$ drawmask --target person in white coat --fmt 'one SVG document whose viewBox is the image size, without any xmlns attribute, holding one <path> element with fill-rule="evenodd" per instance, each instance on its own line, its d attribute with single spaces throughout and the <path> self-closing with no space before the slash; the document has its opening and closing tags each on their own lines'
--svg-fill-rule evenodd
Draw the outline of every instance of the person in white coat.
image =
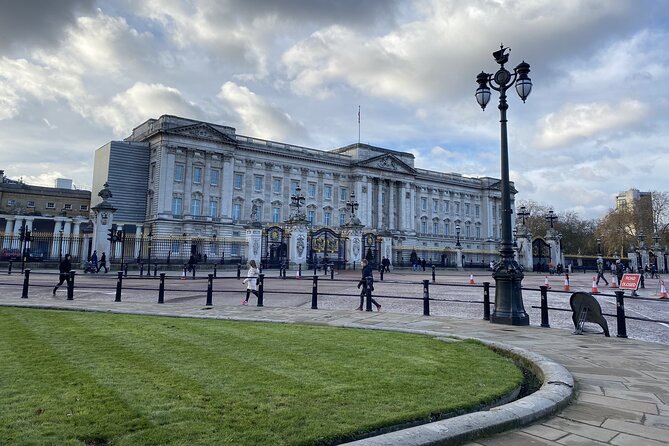
<svg viewBox="0 0 669 446">
<path fill-rule="evenodd" d="M 240 303 L 243 305 L 248 305 L 248 300 L 252 292 L 258 298 L 257 287 L 257 280 L 259 275 L 259 271 L 256 264 L 255 260 L 250 260 L 248 263 L 249 269 L 247 273 L 247 277 L 242 281 L 247 285 L 246 291 L 246 295 L 245 299 Z"/>
</svg>

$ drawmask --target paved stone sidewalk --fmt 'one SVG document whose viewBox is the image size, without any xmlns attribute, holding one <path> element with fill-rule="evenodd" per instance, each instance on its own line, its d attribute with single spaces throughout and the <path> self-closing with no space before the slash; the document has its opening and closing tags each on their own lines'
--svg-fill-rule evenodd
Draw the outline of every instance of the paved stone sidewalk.
<svg viewBox="0 0 669 446">
<path fill-rule="evenodd" d="M 312 310 L 305 308 L 283 308 L 228 306 L 205 307 L 200 305 L 86 301 L 67 301 L 63 298 L 17 299 L 0 296 L 0 305 L 19 305 L 95 311 L 109 311 L 185 317 L 209 317 L 213 318 L 317 324 L 377 329 L 421 331 L 437 335 L 452 335 L 482 339 L 526 350 L 546 357 L 566 367 L 575 379 L 575 400 L 556 415 L 519 429 L 478 440 L 468 446 L 537 445 L 669 445 L 669 346 L 613 337 L 607 338 L 600 334 L 573 335 L 567 330 L 495 325 L 479 320 L 468 320 L 411 314 L 373 313 L 342 310 Z M 378 440 L 369 444 L 408 444 Z"/>
</svg>

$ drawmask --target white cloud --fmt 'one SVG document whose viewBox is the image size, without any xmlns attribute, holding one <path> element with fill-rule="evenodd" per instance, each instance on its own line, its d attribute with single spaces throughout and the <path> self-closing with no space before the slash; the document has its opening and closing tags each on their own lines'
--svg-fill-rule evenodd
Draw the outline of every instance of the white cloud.
<svg viewBox="0 0 669 446">
<path fill-rule="evenodd" d="M 268 139 L 288 142 L 306 138 L 305 128 L 289 114 L 257 95 L 246 87 L 238 85 L 232 82 L 226 82 L 222 87 L 217 97 L 237 114 L 243 131 L 250 135 Z"/>
<path fill-rule="evenodd" d="M 594 139 L 606 135 L 610 135 L 629 128 L 646 120 L 651 110 L 649 106 L 633 99 L 628 99 L 615 104 L 601 103 L 579 104 L 566 104 L 557 112 L 548 114 L 539 127 L 536 146 L 548 148 L 564 146 L 579 141 Z"/>
<path fill-rule="evenodd" d="M 194 104 L 186 100 L 179 90 L 159 84 L 147 84 L 139 82 L 127 90 L 114 96 L 107 105 L 96 108 L 96 121 L 111 126 L 118 137 L 127 134 L 136 126 L 152 117 L 156 117 L 166 114 L 171 114 L 196 118 L 203 116 L 201 110 Z"/>
</svg>

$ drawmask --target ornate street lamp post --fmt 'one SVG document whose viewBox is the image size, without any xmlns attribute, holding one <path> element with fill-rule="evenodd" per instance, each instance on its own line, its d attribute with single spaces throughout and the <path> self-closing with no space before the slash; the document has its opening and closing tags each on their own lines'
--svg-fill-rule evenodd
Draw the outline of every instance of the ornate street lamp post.
<svg viewBox="0 0 669 446">
<path fill-rule="evenodd" d="M 461 247 L 460 240 L 460 231 L 461 229 L 459 225 L 456 225 L 455 230 L 456 228 L 456 248 L 460 248 Z"/>
<path fill-rule="evenodd" d="M 548 215 L 544 218 L 548 221 L 549 221 L 550 227 L 552 230 L 554 227 L 554 221 L 558 219 L 558 216 L 555 215 L 553 210 L 552 209 L 548 211 Z"/>
<path fill-rule="evenodd" d="M 351 215 L 350 220 L 354 220 L 355 216 L 355 212 L 358 208 L 359 207 L 359 203 L 355 200 L 355 192 L 351 192 L 350 199 L 350 200 L 346 202 L 346 205 L 347 209 L 350 209 L 350 213 Z"/>
<path fill-rule="evenodd" d="M 295 194 L 290 197 L 291 201 L 291 206 L 295 208 L 295 212 L 294 215 L 297 219 L 301 219 L 300 207 L 304 205 L 305 201 L 305 197 L 301 195 L 301 188 L 298 183 L 295 189 Z"/>
<path fill-rule="evenodd" d="M 523 61 L 513 70 L 513 74 L 504 67 L 508 60 L 507 48 L 502 45 L 499 50 L 493 53 L 493 57 L 500 67 L 494 75 L 482 72 L 477 77 L 478 86 L 475 95 L 477 101 L 484 111 L 491 97 L 491 88 L 501 93 L 499 103 L 501 131 L 501 194 L 502 238 L 500 252 L 500 261 L 496 264 L 493 276 L 496 282 L 495 293 L 495 308 L 490 320 L 494 323 L 517 325 L 529 325 L 529 317 L 525 311 L 522 298 L 521 283 L 524 276 L 521 266 L 515 261 L 512 244 L 511 223 L 511 200 L 509 174 L 507 124 L 506 112 L 508 108 L 506 97 L 506 92 L 513 84 L 523 103 L 531 92 L 532 84 L 528 74 L 531 66 Z"/>
<path fill-rule="evenodd" d="M 600 257 L 602 256 L 601 247 L 601 239 L 599 238 L 596 239 L 597 247 L 597 256 Z"/>
<path fill-rule="evenodd" d="M 526 218 L 530 216 L 530 212 L 526 210 L 526 208 L 525 206 L 521 206 L 519 212 L 517 212 L 517 216 L 522 219 L 522 225 L 524 226 L 526 223 Z"/>
</svg>

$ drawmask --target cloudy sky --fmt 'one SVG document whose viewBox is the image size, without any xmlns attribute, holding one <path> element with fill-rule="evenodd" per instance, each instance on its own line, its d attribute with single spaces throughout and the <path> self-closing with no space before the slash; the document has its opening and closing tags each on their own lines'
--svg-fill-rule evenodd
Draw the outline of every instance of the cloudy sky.
<svg viewBox="0 0 669 446">
<path fill-rule="evenodd" d="M 127 137 L 135 125 L 167 113 L 232 126 L 241 134 L 327 150 L 358 142 L 358 105 L 361 109 L 361 142 L 415 154 L 417 167 L 474 176 L 499 176 L 499 115 L 496 95 L 484 113 L 474 100 L 478 72 L 494 72 L 498 67 L 491 55 L 503 43 L 511 48 L 509 69 L 524 60 L 530 64 L 533 91 L 525 104 L 511 91 L 508 110 L 511 177 L 520 193 L 517 197 L 553 206 L 557 212 L 576 211 L 584 218 L 598 218 L 613 206 L 616 193 L 631 188 L 669 191 L 669 3 L 665 0 L 247 0 L 0 0 L 0 167 L 11 178 L 52 186 L 56 177 L 72 178 L 77 188 L 90 189 L 94 151 L 108 141 Z"/>
</svg>

